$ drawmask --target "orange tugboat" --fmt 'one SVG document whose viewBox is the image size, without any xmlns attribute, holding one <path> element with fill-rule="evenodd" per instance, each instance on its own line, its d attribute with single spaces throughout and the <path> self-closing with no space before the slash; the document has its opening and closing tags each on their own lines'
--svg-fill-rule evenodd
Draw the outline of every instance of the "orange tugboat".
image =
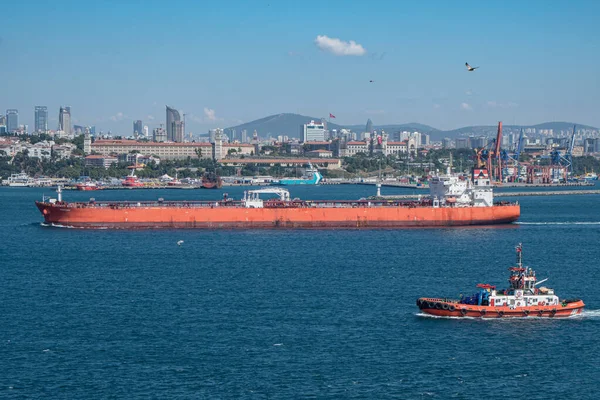
<svg viewBox="0 0 600 400">
<path fill-rule="evenodd" d="M 144 185 L 135 174 L 135 167 L 127 167 L 131 169 L 131 174 L 125 177 L 126 178 L 122 181 L 122 185 L 125 187 L 131 187 L 129 188 L 138 187 L 143 187 Z"/>
<path fill-rule="evenodd" d="M 503 318 L 527 317 L 562 318 L 581 314 L 585 306 L 581 299 L 571 299 L 561 300 L 552 289 L 544 287 L 536 288 L 547 279 L 538 282 L 534 271 L 530 268 L 522 266 L 522 245 L 520 244 L 516 247 L 517 265 L 509 268 L 511 275 L 509 279 L 509 289 L 497 290 L 495 286 L 487 284 L 478 284 L 479 293 L 456 300 L 437 298 L 418 298 L 417 305 L 421 311 L 427 314 L 443 317 Z"/>
<path fill-rule="evenodd" d="M 76 185 L 77 190 L 82 191 L 92 191 L 97 190 L 99 189 L 98 185 L 94 182 L 90 181 L 85 181 L 87 182 L 83 182 Z"/>
<path fill-rule="evenodd" d="M 159 227 L 176 228 L 385 228 L 408 227 L 435 227 L 504 224 L 516 221 L 520 215 L 520 206 L 516 203 L 503 202 L 493 203 L 493 191 L 486 170 L 475 170 L 473 182 L 460 176 L 448 175 L 434 177 L 430 183 L 431 197 L 418 201 L 378 200 L 309 200 L 291 199 L 289 192 L 282 188 L 269 188 L 245 191 L 242 199 L 236 201 L 224 195 L 222 200 L 214 201 L 128 201 L 98 202 L 92 199 L 88 202 L 64 202 L 60 191 L 57 199 L 45 198 L 36 204 L 47 224 L 89 228 L 155 228 Z M 264 194 L 276 196 L 265 200 L 259 197 Z"/>
</svg>

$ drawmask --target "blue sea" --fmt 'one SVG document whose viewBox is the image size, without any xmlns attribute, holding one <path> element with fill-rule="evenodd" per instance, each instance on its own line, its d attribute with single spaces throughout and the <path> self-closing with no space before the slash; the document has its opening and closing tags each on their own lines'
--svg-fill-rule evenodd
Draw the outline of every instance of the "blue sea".
<svg viewBox="0 0 600 400">
<path fill-rule="evenodd" d="M 600 390 L 600 195 L 521 197 L 522 215 L 519 223 L 507 226 L 433 229 L 341 230 L 91 230 L 44 227 L 34 201 L 50 193 L 48 189 L 0 188 L 0 398 L 86 399 L 90 398 L 261 399 L 315 398 L 320 399 L 420 399 L 473 398 L 596 399 Z M 523 242 L 525 262 L 563 298 L 581 297 L 588 306 L 583 316 L 562 320 L 484 320 L 432 318 L 420 315 L 415 303 L 419 296 L 454 296 L 473 293 L 478 282 L 506 286 L 507 269 L 514 261 L 514 246 Z M 226 190 L 230 197 L 241 198 L 243 187 L 220 190 L 129 190 L 63 193 L 65 200 L 110 199 L 219 199 Z M 375 194 L 371 186 L 311 186 L 290 188 L 292 197 L 307 199 L 355 199 Z M 383 188 L 383 194 L 412 193 L 412 190 Z"/>
</svg>

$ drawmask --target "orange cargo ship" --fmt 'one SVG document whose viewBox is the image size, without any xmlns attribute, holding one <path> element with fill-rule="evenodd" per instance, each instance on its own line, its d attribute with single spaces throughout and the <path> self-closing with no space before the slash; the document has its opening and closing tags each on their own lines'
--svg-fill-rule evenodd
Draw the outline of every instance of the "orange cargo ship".
<svg viewBox="0 0 600 400">
<path fill-rule="evenodd" d="M 280 188 L 270 188 L 246 191 L 242 200 L 234 201 L 225 195 L 221 201 L 183 201 L 167 202 L 162 200 L 147 202 L 63 202 L 60 191 L 57 199 L 46 199 L 36 204 L 47 224 L 77 227 L 97 228 L 101 227 L 118 228 L 263 228 L 355 228 L 428 227 L 482 225 L 512 223 L 520 217 L 520 206 L 516 203 L 493 203 L 493 192 L 486 170 L 477 170 L 473 181 L 455 176 L 434 177 L 430 184 L 431 197 L 421 201 L 371 200 L 330 200 L 308 201 L 291 199 L 288 190 Z M 261 194 L 274 194 L 278 198 L 266 200 L 260 198 Z"/>
</svg>

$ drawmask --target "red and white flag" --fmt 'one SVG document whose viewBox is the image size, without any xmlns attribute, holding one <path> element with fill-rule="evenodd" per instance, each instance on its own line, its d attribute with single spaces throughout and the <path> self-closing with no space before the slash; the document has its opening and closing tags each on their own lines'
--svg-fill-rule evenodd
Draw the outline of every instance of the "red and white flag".
<svg viewBox="0 0 600 400">
<path fill-rule="evenodd" d="M 336 118 L 333 114 L 329 113 L 329 118 Z"/>
</svg>

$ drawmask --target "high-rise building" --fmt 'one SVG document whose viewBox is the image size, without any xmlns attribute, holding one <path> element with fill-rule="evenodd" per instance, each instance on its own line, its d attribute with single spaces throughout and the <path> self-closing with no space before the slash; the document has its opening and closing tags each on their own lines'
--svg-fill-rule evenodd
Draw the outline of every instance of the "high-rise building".
<svg viewBox="0 0 600 400">
<path fill-rule="evenodd" d="M 91 138 L 90 134 L 89 129 L 86 129 L 86 131 L 84 135 L 84 152 L 86 155 L 91 153 Z"/>
<path fill-rule="evenodd" d="M 48 130 L 48 115 L 47 106 L 35 106 L 34 129 L 34 133 L 46 133 Z"/>
<path fill-rule="evenodd" d="M 8 109 L 6 112 L 6 131 L 9 133 L 15 133 L 17 132 L 19 128 L 18 115 L 18 110 L 16 109 Z"/>
<path fill-rule="evenodd" d="M 373 130 L 373 124 L 371 120 L 369 118 L 366 124 L 365 132 L 371 133 Z"/>
<path fill-rule="evenodd" d="M 209 129 L 209 141 L 210 143 L 214 143 L 215 139 L 216 131 L 216 129 Z"/>
<path fill-rule="evenodd" d="M 161 127 L 162 128 L 155 128 L 153 131 L 153 141 L 156 142 L 166 142 L 167 140 L 167 135 L 165 130 Z"/>
<path fill-rule="evenodd" d="M 442 147 L 446 149 L 449 149 L 453 147 L 452 140 L 450 138 L 446 137 L 442 140 Z"/>
<path fill-rule="evenodd" d="M 72 131 L 71 130 L 71 113 L 70 106 L 62 107 L 61 105 L 59 112 L 59 128 L 58 126 L 59 131 L 63 131 L 66 135 L 70 135 Z"/>
<path fill-rule="evenodd" d="M 213 155 L 213 159 L 218 160 L 222 159 L 223 155 L 223 130 L 221 129 L 214 129 L 215 133 L 214 142 L 212 143 Z"/>
<path fill-rule="evenodd" d="M 182 121 L 174 121 L 172 124 L 172 133 L 173 137 L 172 141 L 174 142 L 181 143 L 183 142 L 184 132 L 184 126 Z"/>
<path fill-rule="evenodd" d="M 146 139 L 150 138 L 149 137 L 149 128 L 148 126 L 144 126 L 143 129 L 143 134 Z"/>
<path fill-rule="evenodd" d="M 181 121 L 180 113 L 175 109 L 168 106 L 166 106 L 166 129 L 167 141 L 174 141 L 174 136 L 172 128 L 173 128 L 173 123 Z"/>
<path fill-rule="evenodd" d="M 316 122 L 311 120 L 311 122 L 300 126 L 301 135 L 303 142 L 316 141 L 325 141 L 325 125 L 321 122 Z"/>
<path fill-rule="evenodd" d="M 457 149 L 468 148 L 470 147 L 470 141 L 468 137 L 460 137 L 455 139 L 455 146 Z"/>
<path fill-rule="evenodd" d="M 247 143 L 247 129 L 246 131 L 245 129 L 241 131 L 241 142 L 243 143 Z"/>
<path fill-rule="evenodd" d="M 141 120 L 137 120 L 133 122 L 133 135 L 136 137 L 143 134 L 143 124 Z"/>
</svg>

